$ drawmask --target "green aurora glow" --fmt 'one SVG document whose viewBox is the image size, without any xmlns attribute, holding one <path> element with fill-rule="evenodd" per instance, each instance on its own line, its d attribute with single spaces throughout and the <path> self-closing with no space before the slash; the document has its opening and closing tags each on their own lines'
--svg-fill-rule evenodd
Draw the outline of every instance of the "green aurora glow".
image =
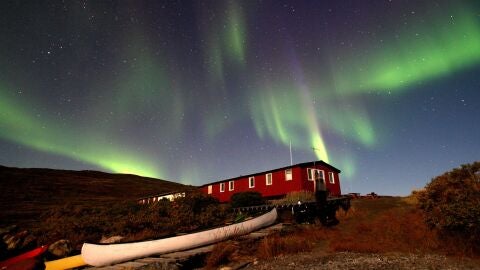
<svg viewBox="0 0 480 270">
<path fill-rule="evenodd" d="M 388 42 L 380 49 L 361 57 L 352 56 L 339 63 L 344 65 L 333 64 L 334 87 L 318 86 L 311 82 L 312 96 L 316 97 L 316 104 L 303 101 L 298 93 L 302 86 L 280 87 L 278 85 L 290 85 L 284 81 L 267 91 L 261 91 L 252 99 L 258 101 L 253 103 L 252 116 L 257 133 L 262 138 L 268 136 L 288 147 L 290 140 L 298 147 L 307 150 L 310 146 L 322 150 L 315 153 L 318 158 L 328 161 L 328 148 L 319 131 L 318 125 L 335 132 L 341 136 L 350 138 L 364 146 L 371 148 L 378 144 L 379 136 L 366 110 L 358 105 L 339 106 L 330 104 L 348 103 L 351 98 L 362 98 L 358 95 L 375 91 L 387 93 L 399 93 L 409 90 L 408 86 L 418 82 L 429 81 L 476 64 L 480 61 L 480 26 L 472 12 L 464 11 L 451 15 L 454 21 L 444 22 L 440 16 L 431 19 L 435 22 L 432 28 L 423 27 L 423 31 L 403 33 L 409 39 L 401 44 L 394 41 Z M 333 162 L 342 165 L 346 174 L 352 175 L 355 170 L 354 158 L 348 154 L 342 157 L 336 155 Z M 411 29 L 422 29 L 422 25 L 409 27 Z M 337 55 L 342 55 L 341 50 Z"/>
<path fill-rule="evenodd" d="M 299 93 L 291 89 L 278 87 L 265 88 L 267 89 L 257 92 L 257 96 L 252 97 L 251 110 L 252 116 L 257 134 L 264 139 L 267 135 L 276 141 L 288 145 L 291 143 L 299 147 L 306 149 L 310 147 L 314 148 L 317 157 L 327 162 L 329 160 L 325 144 L 319 129 L 318 122 L 313 111 L 312 105 L 302 99 Z"/>
<path fill-rule="evenodd" d="M 31 107 L 24 104 L 20 104 L 3 94 L 5 87 L 0 88 L 0 123 L 3 128 L 0 131 L 0 137 L 27 146 L 37 150 L 64 156 L 77 160 L 89 163 L 114 172 L 134 174 L 153 177 L 160 177 L 159 165 L 151 163 L 146 159 L 140 157 L 133 152 L 120 146 L 115 146 L 104 140 L 106 136 L 93 135 L 82 132 L 82 137 L 75 136 L 81 132 L 75 132 L 73 128 L 64 125 L 60 126 L 46 119 L 46 117 L 37 117 L 21 108 Z"/>
<path fill-rule="evenodd" d="M 377 33 L 380 44 L 368 37 L 348 36 L 355 45 L 352 49 L 323 43 L 324 36 L 307 35 L 304 42 L 295 40 L 299 63 L 289 63 L 290 58 L 282 55 L 282 45 L 276 39 L 268 40 L 265 51 L 254 51 L 255 43 L 264 40 L 258 36 L 278 34 L 282 42 L 296 33 L 284 33 L 288 27 L 259 25 L 256 33 L 255 9 L 234 1 L 220 3 L 214 13 L 207 5 L 199 14 L 199 33 L 191 32 L 188 40 L 192 41 L 192 55 L 173 46 L 158 46 L 155 42 L 168 41 L 171 28 L 147 29 L 130 21 L 116 48 L 101 75 L 87 84 L 89 98 L 76 104 L 87 109 L 85 115 L 71 118 L 83 123 L 64 122 L 47 113 L 37 118 L 37 110 L 44 105 L 39 101 L 5 93 L 14 93 L 17 86 L 0 87 L 0 138 L 41 151 L 59 155 L 98 166 L 110 171 L 156 177 L 165 177 L 170 173 L 162 161 L 176 163 L 181 154 L 163 153 L 154 159 L 139 147 L 126 147 L 134 142 L 152 141 L 154 136 L 160 153 L 168 143 L 173 151 L 185 151 L 188 140 L 194 138 L 201 147 L 217 143 L 217 139 L 247 128 L 244 123 L 254 127 L 253 136 L 288 147 L 290 143 L 296 148 L 312 154 L 313 147 L 315 157 L 340 167 L 346 177 L 353 177 L 356 170 L 356 159 L 354 152 L 335 149 L 333 142 L 344 140 L 358 148 L 374 149 L 384 140 L 380 124 L 374 122 L 366 102 L 372 93 L 384 95 L 391 100 L 414 89 L 419 85 L 447 76 L 476 65 L 480 62 L 480 27 L 477 14 L 467 8 L 427 15 L 405 27 L 396 25 L 404 22 L 383 22 L 387 29 L 395 29 L 395 33 Z M 195 183 L 206 166 L 200 166 L 189 160 L 177 175 L 186 178 L 180 180 Z M 314 56 L 316 52 L 302 58 L 301 53 L 318 46 L 328 52 L 329 61 Z M 118 130 L 131 130 L 141 126 L 141 130 L 123 134 Z M 150 31 L 157 33 L 160 37 L 150 37 Z M 103 123 L 94 122 L 89 130 L 91 118 Z M 83 69 L 73 70 L 81 75 Z M 313 45 L 315 39 L 322 40 Z M 39 86 L 37 92 L 45 90 Z"/>
<path fill-rule="evenodd" d="M 406 91 L 408 86 L 418 82 L 430 80 L 449 74 L 476 64 L 480 61 L 480 26 L 478 22 L 477 15 L 469 11 L 456 11 L 448 18 L 444 15 L 431 18 L 432 24 L 427 27 L 420 25 L 410 27 L 410 31 L 403 33 L 404 38 L 401 43 L 395 40 L 385 41 L 385 45 L 371 53 L 361 57 L 348 59 L 344 65 L 335 67 L 335 78 L 339 94 L 346 95 L 374 91 L 386 91 L 397 92 Z"/>
<path fill-rule="evenodd" d="M 241 10 L 235 3 L 234 1 L 229 1 L 228 14 L 229 14 L 228 18 L 225 36 L 226 47 L 228 52 L 231 57 L 240 63 L 244 63 L 245 59 L 246 49 L 245 47 L 247 43 L 245 25 Z"/>
</svg>

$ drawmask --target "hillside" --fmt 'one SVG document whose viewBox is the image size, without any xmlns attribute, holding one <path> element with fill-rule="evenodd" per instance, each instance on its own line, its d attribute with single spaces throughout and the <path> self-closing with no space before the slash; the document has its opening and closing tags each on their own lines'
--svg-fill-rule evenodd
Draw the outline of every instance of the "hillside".
<svg viewBox="0 0 480 270">
<path fill-rule="evenodd" d="M 368 198 L 353 199 L 351 209 L 347 212 L 341 210 L 337 213 L 340 223 L 333 227 L 324 227 L 310 224 L 294 225 L 286 226 L 283 232 L 264 238 L 255 246 L 239 245 L 237 253 L 230 251 L 231 266 L 240 261 L 254 261 L 244 269 L 258 270 L 289 269 L 301 270 L 306 269 L 450 269 L 480 269 L 480 260 L 476 257 L 467 257 L 459 245 L 446 245 L 438 239 L 434 231 L 430 230 L 425 223 L 423 214 L 417 207 L 411 197 L 389 197 L 385 196 L 374 199 Z M 212 259 L 220 256 L 217 254 L 211 254 Z M 224 244 L 223 250 L 227 250 Z"/>
<path fill-rule="evenodd" d="M 0 189 L 2 193 L 0 200 L 0 226 L 15 224 L 27 226 L 38 220 L 38 216 L 51 208 L 67 204 L 87 206 L 92 205 L 99 205 L 106 202 L 133 200 L 140 197 L 188 188 L 188 186 L 168 181 L 125 174 L 115 174 L 93 171 L 76 171 L 45 169 L 25 169 L 0 166 Z"/>
</svg>

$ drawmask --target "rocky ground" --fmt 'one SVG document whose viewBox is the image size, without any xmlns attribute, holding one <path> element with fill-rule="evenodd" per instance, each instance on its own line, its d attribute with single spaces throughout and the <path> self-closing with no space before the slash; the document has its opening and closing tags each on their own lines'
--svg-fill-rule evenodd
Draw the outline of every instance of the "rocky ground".
<svg viewBox="0 0 480 270">
<path fill-rule="evenodd" d="M 320 252 L 307 252 L 309 253 L 293 254 L 284 256 L 280 256 L 275 259 L 255 262 L 246 267 L 245 269 L 257 269 L 261 270 L 278 269 L 294 269 L 298 270 L 307 269 L 366 269 L 370 270 L 377 269 L 403 269 L 407 270 L 424 269 L 480 269 L 480 260 L 453 258 L 448 258 L 442 255 L 430 254 L 421 255 L 417 254 L 401 254 L 397 253 L 391 254 L 367 254 L 343 252 L 328 255 Z"/>
<path fill-rule="evenodd" d="M 0 228 L 0 261 L 3 261 L 7 259 L 21 254 L 32 250 L 39 247 L 37 239 L 31 232 L 24 230 L 20 230 L 17 226 L 13 225 L 4 228 Z M 69 240 L 59 240 L 55 242 L 50 244 L 48 250 L 44 256 L 50 260 L 65 257 L 72 254 L 73 248 Z"/>
</svg>

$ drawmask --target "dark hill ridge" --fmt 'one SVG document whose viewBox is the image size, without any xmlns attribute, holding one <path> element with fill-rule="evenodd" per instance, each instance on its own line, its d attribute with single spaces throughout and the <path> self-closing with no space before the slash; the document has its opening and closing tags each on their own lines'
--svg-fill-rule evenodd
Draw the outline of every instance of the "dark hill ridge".
<svg viewBox="0 0 480 270">
<path fill-rule="evenodd" d="M 15 224 L 20 225 L 29 225 L 38 220 L 38 216 L 51 208 L 67 204 L 80 205 L 97 205 L 119 201 L 134 200 L 140 197 L 185 189 L 187 186 L 169 181 L 126 174 L 113 174 L 95 171 L 77 171 L 46 169 L 31 169 L 15 168 L 0 166 L 0 226 Z"/>
</svg>

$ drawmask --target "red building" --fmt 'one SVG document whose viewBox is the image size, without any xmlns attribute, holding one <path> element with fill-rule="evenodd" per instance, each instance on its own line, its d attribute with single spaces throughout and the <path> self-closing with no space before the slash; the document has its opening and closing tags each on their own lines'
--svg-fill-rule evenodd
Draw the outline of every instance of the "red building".
<svg viewBox="0 0 480 270">
<path fill-rule="evenodd" d="M 260 192 L 266 198 L 277 198 L 285 196 L 288 193 L 294 191 L 315 191 L 314 182 L 315 172 L 318 172 L 319 177 L 324 179 L 331 196 L 337 196 L 341 195 L 340 182 L 339 174 L 340 170 L 322 161 L 315 161 L 313 162 L 301 163 L 285 167 L 257 173 L 219 181 L 201 186 L 200 189 L 204 192 L 218 198 L 220 202 L 228 202 L 233 194 L 241 192 L 252 191 Z"/>
</svg>

